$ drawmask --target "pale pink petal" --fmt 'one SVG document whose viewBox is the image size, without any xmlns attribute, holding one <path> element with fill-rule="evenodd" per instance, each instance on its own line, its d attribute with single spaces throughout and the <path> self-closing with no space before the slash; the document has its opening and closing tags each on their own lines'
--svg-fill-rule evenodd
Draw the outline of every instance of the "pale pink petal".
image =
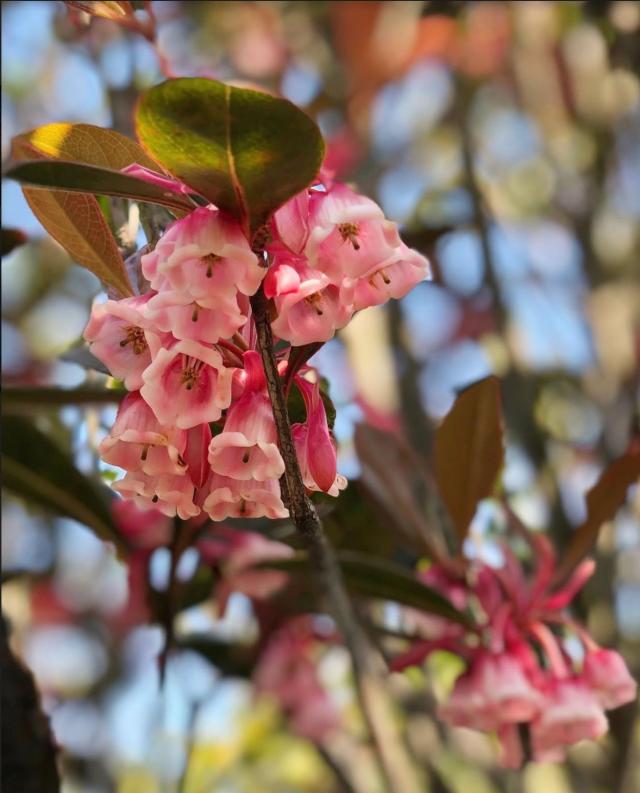
<svg viewBox="0 0 640 793">
<path fill-rule="evenodd" d="M 614 650 L 601 649 L 586 653 L 582 674 L 582 678 L 585 683 L 595 694 L 604 709 L 614 709 L 635 699 L 637 692 L 637 682 L 632 678 L 623 657 Z"/>
<path fill-rule="evenodd" d="M 608 728 L 608 724 L 605 714 L 593 694 L 584 684 L 575 679 L 553 680 L 548 689 L 544 705 L 538 717 L 532 722 L 531 729 L 532 745 L 536 754 L 552 751 L 585 739 L 594 740 L 605 734 Z"/>
<path fill-rule="evenodd" d="M 267 298 L 285 295 L 297 292 L 300 287 L 300 277 L 295 268 L 287 264 L 281 264 L 270 267 L 264 281 L 264 292 Z"/>
<path fill-rule="evenodd" d="M 398 299 L 403 297 L 420 282 L 430 277 L 430 269 L 428 260 L 416 251 L 410 249 L 404 245 L 400 245 L 389 260 L 378 265 L 369 273 L 365 274 L 356 281 L 354 304 L 354 309 L 359 310 L 372 306 L 383 304 L 391 298 Z"/>
<path fill-rule="evenodd" d="M 251 392 L 232 404 L 228 411 L 223 432 L 212 438 L 209 448 L 209 462 L 214 472 L 240 480 L 254 480 L 261 481 L 280 478 L 284 472 L 284 463 L 277 445 L 277 434 L 270 401 L 266 394 L 259 392 Z"/>
<path fill-rule="evenodd" d="M 221 355 L 217 351 L 193 341 L 180 341 L 169 350 L 160 349 L 151 365 L 143 373 L 144 386 L 141 390 L 142 395 L 162 423 L 188 429 L 199 424 L 212 422 L 220 418 L 222 410 L 228 407 L 231 401 L 232 369 L 224 367 Z"/>
<path fill-rule="evenodd" d="M 182 340 L 190 340 L 202 343 L 215 343 L 220 339 L 230 338 L 248 319 L 240 310 L 235 296 L 223 303 L 219 301 L 215 308 L 209 308 L 194 300 L 191 294 L 187 292 L 171 290 L 164 290 L 151 299 L 147 308 L 147 315 L 161 331 L 172 333 L 175 338 Z"/>
<path fill-rule="evenodd" d="M 204 503 L 203 508 L 215 522 L 231 517 L 240 518 L 265 517 L 274 519 L 287 517 L 288 513 L 281 500 L 279 481 L 275 479 L 259 482 L 252 480 L 238 480 L 213 473 L 209 481 L 210 492 Z"/>
<path fill-rule="evenodd" d="M 307 241 L 309 233 L 309 192 L 304 190 L 285 203 L 275 214 L 273 220 L 279 238 L 293 253 L 301 253 Z"/>
<path fill-rule="evenodd" d="M 100 444 L 99 451 L 104 461 L 112 465 L 134 472 L 139 471 L 152 476 L 171 473 L 182 474 L 185 469 L 185 463 L 182 457 L 186 444 L 186 433 L 173 427 L 166 427 L 159 424 L 153 412 L 138 392 L 132 392 L 125 397 L 119 408 L 115 423 L 109 435 Z"/>
<path fill-rule="evenodd" d="M 150 348 L 157 337 L 146 321 L 144 313 L 148 300 L 153 296 L 151 294 L 116 300 L 110 300 L 105 303 L 94 304 L 89 322 L 84 330 L 84 338 L 89 342 L 91 353 L 104 363 L 114 377 L 122 380 L 129 391 L 138 390 L 142 385 L 142 373 L 152 360 Z"/>
<path fill-rule="evenodd" d="M 342 184 L 334 183 L 328 192 L 313 192 L 310 199 L 310 235 L 304 251 L 312 267 L 327 273 L 336 283 L 344 277 L 359 278 L 390 258 L 401 243 L 396 224 L 385 219 L 381 208 L 370 199 L 354 192 Z"/>
</svg>

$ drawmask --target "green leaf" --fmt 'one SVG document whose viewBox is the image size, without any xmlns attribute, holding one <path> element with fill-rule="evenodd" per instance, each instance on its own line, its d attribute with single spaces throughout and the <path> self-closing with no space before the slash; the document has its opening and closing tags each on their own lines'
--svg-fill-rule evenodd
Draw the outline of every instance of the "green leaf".
<svg viewBox="0 0 640 793">
<path fill-rule="evenodd" d="M 187 199 L 165 190 L 160 187 L 119 171 L 70 161 L 58 160 L 36 160 L 27 162 L 22 162 L 10 168 L 4 175 L 32 188 L 115 196 L 161 205 L 185 211 L 194 208 Z"/>
<path fill-rule="evenodd" d="M 480 500 L 491 495 L 504 461 L 500 391 L 499 381 L 494 377 L 489 377 L 472 385 L 459 394 L 452 408 L 436 431 L 435 442 L 435 473 L 440 493 L 454 523 L 459 544 L 464 541 Z"/>
<path fill-rule="evenodd" d="M 609 465 L 604 471 L 596 483 L 586 494 L 587 510 L 587 518 L 574 532 L 557 573 L 556 581 L 566 577 L 596 543 L 600 529 L 604 523 L 612 519 L 618 510 L 625 502 L 628 490 L 632 485 L 640 482 L 640 445 L 636 441 L 627 452 Z"/>
<path fill-rule="evenodd" d="M 136 125 L 139 140 L 147 152 L 177 178 L 239 220 L 248 235 L 254 233 L 280 205 L 309 185 L 317 174 L 324 155 L 324 144 L 316 124 L 303 112 L 290 102 L 258 91 L 237 88 L 206 78 L 181 78 L 169 80 L 151 88 L 142 95 L 137 108 Z"/>
<path fill-rule="evenodd" d="M 65 453 L 29 421 L 21 417 L 2 415 L 2 446 L 3 486 L 30 502 L 34 503 L 59 515 L 74 519 L 91 529 L 103 540 L 113 542 L 121 552 L 126 551 L 126 545 L 114 525 L 109 507 L 109 501 L 112 495 L 108 488 L 90 480 L 79 471 Z"/>
<path fill-rule="evenodd" d="M 4 413 L 25 413 L 32 414 L 34 410 L 59 407 L 69 405 L 114 404 L 123 399 L 127 392 L 120 389 L 90 388 L 86 387 L 72 389 L 48 388 L 4 387 L 1 393 L 2 408 Z"/>
<path fill-rule="evenodd" d="M 427 586 L 414 577 L 412 573 L 399 565 L 373 556 L 351 551 L 338 552 L 337 557 L 348 588 L 364 596 L 391 601 L 444 617 L 452 621 L 465 626 L 470 624 L 469 619 L 452 606 L 438 591 Z M 308 577 L 312 576 L 313 569 L 306 553 L 299 553 L 291 558 L 266 562 L 256 567 L 276 569 Z"/>
</svg>

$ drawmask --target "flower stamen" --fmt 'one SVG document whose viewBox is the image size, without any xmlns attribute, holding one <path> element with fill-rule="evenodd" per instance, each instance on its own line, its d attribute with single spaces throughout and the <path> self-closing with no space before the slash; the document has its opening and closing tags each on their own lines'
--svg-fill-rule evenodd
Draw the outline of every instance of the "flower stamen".
<svg viewBox="0 0 640 793">
<path fill-rule="evenodd" d="M 353 247 L 356 251 L 360 249 L 360 245 L 358 239 L 359 226 L 355 223 L 342 223 L 338 225 L 338 230 L 341 235 L 343 240 L 351 242 Z"/>
<path fill-rule="evenodd" d="M 210 253 L 202 258 L 202 262 L 207 265 L 206 276 L 207 278 L 211 278 L 213 273 L 213 266 L 218 262 L 222 260 L 222 257 L 214 253 Z"/>
<path fill-rule="evenodd" d="M 146 351 L 148 347 L 144 331 L 141 327 L 135 326 L 124 326 L 125 336 L 119 343 L 120 347 L 125 347 L 129 344 L 131 344 L 135 355 L 139 355 Z"/>
</svg>

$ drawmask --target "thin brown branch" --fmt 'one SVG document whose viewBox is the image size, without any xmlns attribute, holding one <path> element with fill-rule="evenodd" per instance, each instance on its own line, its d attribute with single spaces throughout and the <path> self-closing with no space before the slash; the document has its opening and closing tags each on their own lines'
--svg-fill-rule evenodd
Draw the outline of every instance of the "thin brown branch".
<svg viewBox="0 0 640 793">
<path fill-rule="evenodd" d="M 281 481 L 284 502 L 307 547 L 322 592 L 326 598 L 330 610 L 342 634 L 351 657 L 355 682 L 361 707 L 388 790 L 394 793 L 421 793 L 425 788 L 396 724 L 394 708 L 383 678 L 385 669 L 383 660 L 371 645 L 357 618 L 346 590 L 342 574 L 332 548 L 329 544 L 317 512 L 304 487 L 296 454 L 282 384 L 278 372 L 273 349 L 273 338 L 267 310 L 267 301 L 261 288 L 251 300 L 259 348 L 263 364 L 281 451 L 285 465 L 285 472 Z"/>
</svg>

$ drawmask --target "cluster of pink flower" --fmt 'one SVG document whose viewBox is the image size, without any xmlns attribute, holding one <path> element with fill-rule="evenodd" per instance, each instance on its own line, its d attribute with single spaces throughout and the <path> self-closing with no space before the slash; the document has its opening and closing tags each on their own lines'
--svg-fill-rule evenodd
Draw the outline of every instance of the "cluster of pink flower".
<svg viewBox="0 0 640 793">
<path fill-rule="evenodd" d="M 429 274 L 427 260 L 401 243 L 396 224 L 385 219 L 378 205 L 341 184 L 324 180 L 293 198 L 273 216 L 267 248 L 270 266 L 252 250 L 238 223 L 212 206 L 199 208 L 170 226 L 152 251 L 141 258 L 142 273 L 150 286 L 145 294 L 95 305 L 85 335 L 93 353 L 130 392 L 122 402 L 114 427 L 99 449 L 104 460 L 128 472 L 114 488 L 140 506 L 188 519 L 206 512 L 213 521 L 233 517 L 286 517 L 278 482 L 284 471 L 261 363 L 256 347 L 249 299 L 263 283 L 266 296 L 274 301 L 275 316 L 271 324 L 278 338 L 294 345 L 328 341 L 360 309 L 400 297 Z M 306 488 L 336 495 L 347 483 L 336 471 L 336 455 L 315 370 L 308 366 L 287 375 L 303 395 L 307 411 L 306 421 L 294 425 L 293 434 Z M 288 367 L 287 351 L 279 352 L 279 372 L 284 375 Z"/>
<path fill-rule="evenodd" d="M 458 608 L 472 606 L 481 616 L 478 631 L 471 632 L 440 618 L 418 616 L 415 621 L 426 637 L 394 661 L 393 668 L 399 670 L 421 662 L 429 653 L 439 649 L 449 650 L 467 661 L 467 669 L 457 680 L 449 698 L 439 709 L 439 717 L 453 725 L 498 734 L 503 749 L 502 762 L 507 767 L 520 768 L 524 758 L 521 728 L 526 727 L 529 734 L 531 755 L 535 761 L 563 761 L 567 746 L 584 739 L 595 739 L 606 733 L 609 724 L 603 710 L 615 708 L 634 699 L 637 687 L 621 655 L 614 651 L 600 648 L 582 625 L 562 613 L 593 572 L 594 564 L 590 559 L 582 562 L 563 586 L 554 586 L 555 555 L 549 542 L 542 535 L 531 535 L 530 542 L 540 562 L 531 580 L 527 580 L 521 565 L 509 549 L 504 547 L 505 565 L 497 569 L 481 563 L 470 566 L 467 580 L 461 581 L 442 568 L 434 566 L 421 575 L 422 580 L 444 592 Z M 584 649 L 580 672 L 576 670 L 563 640 L 566 631 L 578 638 Z"/>
</svg>

